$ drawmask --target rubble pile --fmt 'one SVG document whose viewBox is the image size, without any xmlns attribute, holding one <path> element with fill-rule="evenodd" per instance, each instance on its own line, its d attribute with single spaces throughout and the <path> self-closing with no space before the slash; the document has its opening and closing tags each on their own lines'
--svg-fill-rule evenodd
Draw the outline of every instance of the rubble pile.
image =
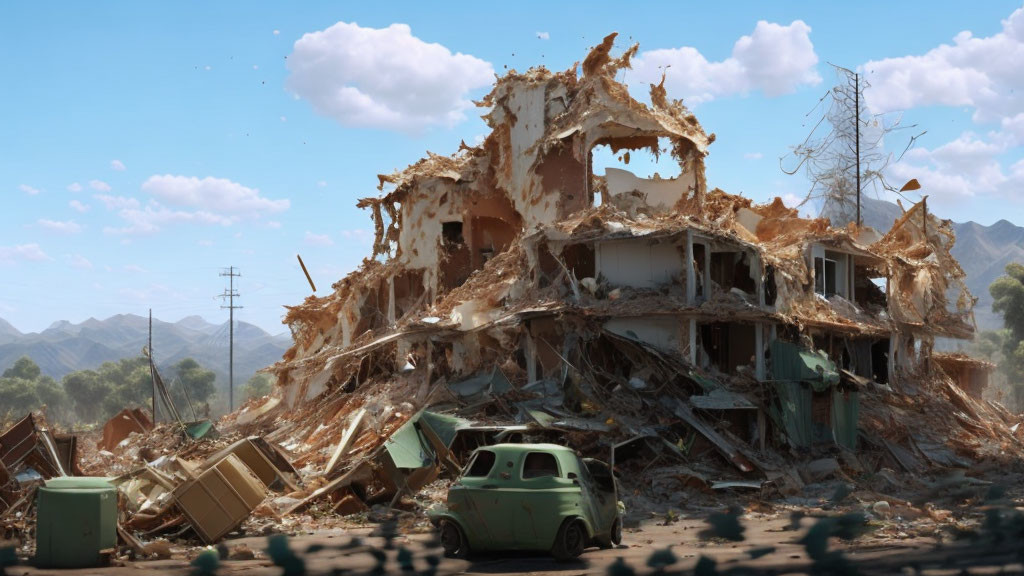
<svg viewBox="0 0 1024 576">
<path fill-rule="evenodd" d="M 571 69 L 555 74 L 542 67 L 505 74 L 481 103 L 491 132 L 478 147 L 462 144 L 454 156 L 429 155 L 401 172 L 379 176 L 379 196 L 359 200 L 375 224 L 373 253 L 325 297 L 312 296 L 286 313 L 296 343 L 271 370 L 278 380 L 271 396 L 252 400 L 217 423 L 221 438 L 183 425 L 153 425 L 143 411 L 127 409 L 105 426 L 98 448 L 85 456 L 87 474 L 111 477 L 123 496 L 118 534 L 142 555 L 146 539 L 186 534 L 213 544 L 231 531 L 370 512 L 376 507 L 415 507 L 420 490 L 443 497 L 434 480 L 457 474 L 472 447 L 502 441 L 556 442 L 610 462 L 620 473 L 627 510 L 749 493 L 758 498 L 794 498 L 835 477 L 871 491 L 879 477 L 899 477 L 907 486 L 941 469 L 991 468 L 1023 455 L 1017 416 L 981 396 L 991 364 L 932 352 L 936 338 L 971 338 L 974 300 L 963 283 L 964 273 L 949 252 L 954 240 L 950 223 L 928 212 L 924 201 L 909 208 L 885 236 L 870 228 L 801 217 L 777 199 L 765 205 L 706 186 L 703 161 L 713 139 L 681 102 L 669 99 L 663 83 L 650 86 L 650 105 L 636 101 L 616 78 L 638 47 L 612 58 L 614 33 Z M 0 439 L 0 506 L 8 519 L 26 493 L 25 469 L 43 478 L 74 473 L 51 436 L 27 418 L 34 438 L 26 445 L 17 426 Z M 675 178 L 641 178 L 620 167 L 593 173 L 593 150 L 606 145 L 628 166 L 631 153 L 671 154 L 682 172 Z"/>
</svg>

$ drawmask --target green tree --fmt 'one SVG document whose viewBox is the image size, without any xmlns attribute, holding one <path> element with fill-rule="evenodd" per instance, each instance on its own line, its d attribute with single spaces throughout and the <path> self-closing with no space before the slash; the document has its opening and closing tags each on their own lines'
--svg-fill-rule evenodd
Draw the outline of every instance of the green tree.
<svg viewBox="0 0 1024 576">
<path fill-rule="evenodd" d="M 87 422 L 96 422 L 101 415 L 101 410 L 105 400 L 112 390 L 111 384 L 101 379 L 99 374 L 92 370 L 82 370 L 65 375 L 62 381 L 63 389 L 74 403 L 76 416 L 81 420 Z"/>
<path fill-rule="evenodd" d="M 14 365 L 4 371 L 1 377 L 8 378 L 19 378 L 30 381 L 34 381 L 41 375 L 41 369 L 29 356 L 22 356 L 16 361 Z"/>
<path fill-rule="evenodd" d="M 179 411 L 184 417 L 188 409 L 188 400 L 191 400 L 194 409 L 199 413 L 202 405 L 209 401 L 215 391 L 215 385 L 216 373 L 204 368 L 192 358 L 185 358 L 172 367 L 172 372 L 178 384 L 171 388 L 171 395 Z M 183 390 L 187 390 L 187 399 L 185 394 Z M 187 412 L 190 417 L 192 412 Z"/>
<path fill-rule="evenodd" d="M 273 381 L 268 374 L 261 373 L 257 373 L 249 379 L 243 388 L 243 394 L 246 399 L 257 398 L 265 396 L 271 392 L 273 387 Z"/>
<path fill-rule="evenodd" d="M 103 402 L 103 418 L 108 419 L 123 409 L 138 406 L 149 406 L 152 400 L 152 382 L 148 359 L 141 357 L 121 359 L 118 363 L 110 362 L 103 363 L 98 370 L 99 378 L 110 386 L 111 390 Z"/>
<path fill-rule="evenodd" d="M 998 278 L 990 285 L 989 290 L 994 300 L 992 309 L 1003 316 L 1005 332 L 1002 336 L 1002 362 L 1000 368 L 1014 387 L 1013 391 L 1016 405 L 1020 409 L 1024 395 L 1024 265 L 1017 263 L 1011 263 L 1006 266 L 1004 275 Z"/>
<path fill-rule="evenodd" d="M 15 377 L 0 377 L 0 416 L 4 420 L 12 418 L 20 418 L 23 414 L 39 408 L 39 400 L 35 392 L 34 382 L 27 379 Z"/>
</svg>

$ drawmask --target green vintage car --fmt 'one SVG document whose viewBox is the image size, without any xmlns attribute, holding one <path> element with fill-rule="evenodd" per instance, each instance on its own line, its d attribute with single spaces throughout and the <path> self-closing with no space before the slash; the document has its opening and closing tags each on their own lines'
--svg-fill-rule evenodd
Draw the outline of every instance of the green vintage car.
<svg viewBox="0 0 1024 576">
<path fill-rule="evenodd" d="M 439 529 L 445 555 L 451 557 L 465 557 L 472 551 L 521 550 L 546 550 L 559 560 L 575 559 L 589 544 L 607 548 L 621 542 L 621 522 L 614 476 L 610 467 L 603 462 L 582 458 L 570 448 L 552 444 L 499 444 L 475 449 L 461 476 L 448 491 L 447 504 L 430 510 L 427 515 Z"/>
</svg>

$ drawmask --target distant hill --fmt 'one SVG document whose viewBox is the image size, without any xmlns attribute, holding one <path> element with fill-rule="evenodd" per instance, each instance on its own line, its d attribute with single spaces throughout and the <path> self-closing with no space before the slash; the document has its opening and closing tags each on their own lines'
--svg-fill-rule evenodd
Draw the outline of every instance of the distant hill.
<svg viewBox="0 0 1024 576">
<path fill-rule="evenodd" d="M 967 276 L 967 286 L 978 301 L 974 311 L 979 330 L 994 330 L 1002 328 L 1002 317 L 992 311 L 992 299 L 988 290 L 989 285 L 1004 272 L 1006 264 L 1015 261 L 1024 263 L 1024 228 L 1005 220 L 1001 220 L 989 226 L 984 226 L 975 222 L 953 223 L 956 241 L 951 252 L 956 257 Z M 897 204 L 868 197 L 862 197 L 862 216 L 864 223 L 884 234 L 903 213 Z M 828 207 L 821 214 L 829 215 Z"/>
<path fill-rule="evenodd" d="M 102 363 L 140 355 L 148 340 L 149 319 L 141 316 L 128 314 L 113 316 L 105 320 L 89 319 L 79 324 L 62 321 L 55 322 L 42 332 L 24 334 L 0 318 L 0 372 L 12 365 L 21 356 L 28 355 L 39 365 L 43 373 L 58 380 L 71 371 L 98 368 Z M 153 353 L 159 367 L 164 370 L 184 358 L 190 357 L 217 374 L 217 387 L 226 391 L 228 376 L 229 324 L 212 324 L 198 316 L 191 316 L 174 323 L 153 319 Z M 278 361 L 292 342 L 289 333 L 272 335 L 252 324 L 235 321 L 234 371 L 236 390 L 258 370 Z"/>
</svg>

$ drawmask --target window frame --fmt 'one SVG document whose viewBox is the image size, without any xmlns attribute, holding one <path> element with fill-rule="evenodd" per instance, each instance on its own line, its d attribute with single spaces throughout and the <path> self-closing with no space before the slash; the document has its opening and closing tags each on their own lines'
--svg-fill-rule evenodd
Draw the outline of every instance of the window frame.
<svg viewBox="0 0 1024 576">
<path fill-rule="evenodd" d="M 543 451 L 538 451 L 529 451 L 523 456 L 520 467 L 520 480 L 532 480 L 540 478 L 564 478 L 561 464 L 558 457 L 554 453 Z M 537 454 L 547 456 L 554 460 L 556 471 L 556 475 L 545 474 L 547 475 L 526 477 L 525 475 L 526 469 L 526 461 L 532 454 Z"/>
</svg>

